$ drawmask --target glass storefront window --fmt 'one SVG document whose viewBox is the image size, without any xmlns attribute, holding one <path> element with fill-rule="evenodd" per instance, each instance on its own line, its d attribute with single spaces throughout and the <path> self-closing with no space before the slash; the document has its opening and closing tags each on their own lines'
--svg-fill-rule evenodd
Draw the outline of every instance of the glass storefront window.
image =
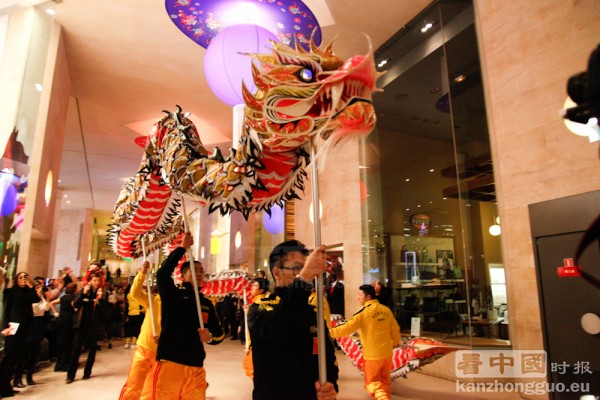
<svg viewBox="0 0 600 400">
<path fill-rule="evenodd" d="M 365 140 L 361 150 L 361 179 L 366 193 L 362 207 L 363 217 L 363 253 L 365 282 L 380 280 L 393 290 L 393 309 L 404 330 L 410 330 L 411 317 L 420 317 L 423 331 L 457 336 L 465 332 L 490 337 L 493 329 L 478 332 L 461 328 L 473 319 L 487 320 L 491 324 L 500 322 L 497 311 L 507 304 L 495 304 L 490 275 L 490 267 L 502 264 L 500 236 L 493 236 L 488 228 L 496 223 L 497 207 L 484 97 L 471 1 L 441 1 L 432 5 L 376 51 L 376 63 L 386 62 L 382 68 L 389 71 L 378 81 L 384 92 L 374 96 L 378 119 L 377 129 Z"/>
</svg>

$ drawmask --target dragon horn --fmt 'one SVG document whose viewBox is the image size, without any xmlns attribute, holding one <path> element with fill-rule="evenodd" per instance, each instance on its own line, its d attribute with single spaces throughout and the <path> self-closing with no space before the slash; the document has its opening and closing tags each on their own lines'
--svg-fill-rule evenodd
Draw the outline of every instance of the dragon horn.
<svg viewBox="0 0 600 400">
<path fill-rule="evenodd" d="M 268 86 L 262 78 L 259 70 L 254 63 L 255 62 L 251 62 L 253 80 L 259 90 L 265 91 L 268 90 Z"/>
<path fill-rule="evenodd" d="M 256 111 L 262 111 L 262 107 L 260 103 L 254 96 L 247 88 L 244 82 L 242 82 L 242 93 L 245 104 L 252 109 Z"/>
<path fill-rule="evenodd" d="M 295 47 L 297 52 L 301 54 L 307 54 L 310 53 L 306 50 L 305 50 L 303 46 L 299 43 L 297 35 L 294 35 Z"/>
</svg>

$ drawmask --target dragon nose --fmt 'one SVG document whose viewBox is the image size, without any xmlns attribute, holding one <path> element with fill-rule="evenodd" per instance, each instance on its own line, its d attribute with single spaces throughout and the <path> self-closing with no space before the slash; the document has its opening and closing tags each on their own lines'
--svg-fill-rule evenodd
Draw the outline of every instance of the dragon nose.
<svg viewBox="0 0 600 400">
<path fill-rule="evenodd" d="M 378 73 L 375 68 L 374 60 L 372 55 L 364 56 L 366 55 L 358 55 L 350 58 L 344 63 L 340 69 L 340 74 L 343 74 L 345 79 L 349 79 L 361 81 L 366 86 L 373 90 L 375 89 L 375 83 L 378 76 Z"/>
</svg>

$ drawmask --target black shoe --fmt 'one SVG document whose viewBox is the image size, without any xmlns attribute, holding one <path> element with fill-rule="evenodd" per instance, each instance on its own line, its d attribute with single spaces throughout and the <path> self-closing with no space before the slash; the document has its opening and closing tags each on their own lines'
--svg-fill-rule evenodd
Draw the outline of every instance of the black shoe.
<svg viewBox="0 0 600 400">
<path fill-rule="evenodd" d="M 90 379 L 90 375 L 84 375 L 82 379 L 85 380 L 86 380 Z"/>
<path fill-rule="evenodd" d="M 66 380 L 67 385 L 68 384 L 70 384 L 74 382 L 74 379 L 68 378 Z"/>
<path fill-rule="evenodd" d="M 13 383 L 13 387 L 20 388 L 25 388 L 25 385 L 20 381 L 14 381 Z"/>
<path fill-rule="evenodd" d="M 27 385 L 30 386 L 37 384 L 33 381 L 32 377 L 29 377 L 28 375 L 26 382 L 27 380 Z"/>
</svg>

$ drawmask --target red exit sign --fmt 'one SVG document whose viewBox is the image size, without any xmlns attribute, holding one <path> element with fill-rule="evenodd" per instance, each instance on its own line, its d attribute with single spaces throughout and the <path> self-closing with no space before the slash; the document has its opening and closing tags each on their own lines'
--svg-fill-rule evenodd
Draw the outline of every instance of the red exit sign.
<svg viewBox="0 0 600 400">
<path fill-rule="evenodd" d="M 567 258 L 563 260 L 563 266 L 559 266 L 557 269 L 558 276 L 559 278 L 572 277 L 577 277 L 581 276 L 581 275 L 579 271 L 579 267 L 575 266 L 574 266 L 572 258 Z"/>
</svg>

